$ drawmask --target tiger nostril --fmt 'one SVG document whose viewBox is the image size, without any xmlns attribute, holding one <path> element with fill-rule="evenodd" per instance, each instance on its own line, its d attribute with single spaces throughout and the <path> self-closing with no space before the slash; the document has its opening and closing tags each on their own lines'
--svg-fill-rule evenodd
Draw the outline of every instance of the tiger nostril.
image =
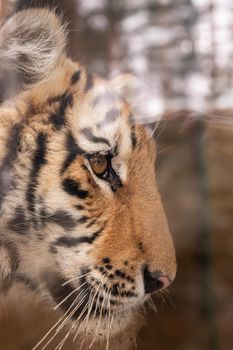
<svg viewBox="0 0 233 350">
<path fill-rule="evenodd" d="M 168 276 L 164 276 L 160 271 L 150 272 L 148 268 L 148 266 L 145 266 L 143 270 L 143 276 L 145 293 L 151 293 L 157 290 L 164 289 L 162 288 L 167 288 L 171 283 L 172 282 L 169 278 Z"/>
</svg>

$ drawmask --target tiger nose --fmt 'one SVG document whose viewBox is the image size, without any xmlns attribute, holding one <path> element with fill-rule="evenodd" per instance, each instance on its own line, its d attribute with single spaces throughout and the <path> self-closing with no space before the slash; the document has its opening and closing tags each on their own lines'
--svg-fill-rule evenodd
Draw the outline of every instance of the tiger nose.
<svg viewBox="0 0 233 350">
<path fill-rule="evenodd" d="M 168 287 L 172 282 L 172 281 L 168 276 L 164 275 L 159 271 L 151 272 L 149 271 L 148 266 L 145 266 L 143 272 L 143 276 L 145 293 L 151 293 L 157 290 L 163 289 Z"/>
</svg>

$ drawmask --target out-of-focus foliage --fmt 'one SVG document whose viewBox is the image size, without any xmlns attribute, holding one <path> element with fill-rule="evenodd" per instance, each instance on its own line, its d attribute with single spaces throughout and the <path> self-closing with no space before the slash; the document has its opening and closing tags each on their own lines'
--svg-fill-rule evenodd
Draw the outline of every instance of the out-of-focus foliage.
<svg viewBox="0 0 233 350">
<path fill-rule="evenodd" d="M 233 53 L 232 32 L 233 18 L 233 2 L 229 0 L 97 0 L 70 0 L 64 1 L 44 0 L 39 1 L 25 0 L 18 6 L 22 8 L 30 4 L 36 5 L 41 4 L 56 4 L 59 12 L 59 6 L 70 23 L 71 44 L 70 51 L 73 55 L 82 61 L 89 64 L 90 69 L 103 75 L 109 77 L 123 71 L 130 71 L 137 75 L 141 83 L 141 88 L 136 101 L 141 117 L 156 119 L 158 115 L 166 110 L 172 110 L 182 108 L 188 108 L 200 111 L 215 107 L 232 107 L 233 79 L 232 59 Z"/>
</svg>

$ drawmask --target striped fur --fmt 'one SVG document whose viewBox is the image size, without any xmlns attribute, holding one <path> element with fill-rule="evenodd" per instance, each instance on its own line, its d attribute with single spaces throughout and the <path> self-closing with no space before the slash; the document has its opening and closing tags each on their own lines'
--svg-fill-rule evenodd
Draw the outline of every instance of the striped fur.
<svg viewBox="0 0 233 350">
<path fill-rule="evenodd" d="M 91 74 L 77 62 L 71 61 L 65 54 L 64 30 L 56 16 L 47 10 L 31 10 L 20 12 L 9 20 L 1 30 L 7 40 L 4 44 L 0 43 L 0 55 L 9 60 L 14 68 L 21 53 L 27 56 L 19 65 L 22 75 L 26 72 L 30 85 L 20 86 L 20 93 L 0 107 L 0 185 L 0 289 L 4 296 L 18 283 L 26 294 L 33 293 L 54 306 L 58 305 L 61 313 L 67 312 L 73 303 L 76 307 L 71 318 L 71 327 L 76 325 L 78 319 L 85 320 L 80 329 L 90 340 L 100 318 L 101 333 L 96 338 L 107 337 L 109 324 L 108 315 L 114 312 L 114 320 L 110 332 L 112 336 L 126 329 L 134 329 L 135 313 L 146 300 L 143 283 L 142 270 L 145 265 L 174 279 L 176 268 L 174 249 L 156 184 L 154 165 L 155 161 L 155 145 L 143 126 L 133 124 L 131 107 L 114 86 L 114 82 L 110 82 Z M 97 176 L 90 164 L 90 157 L 101 154 L 106 156 L 111 165 L 106 176 Z M 84 300 L 77 306 L 75 289 L 80 289 Z M 12 49 L 11 38 L 16 45 L 16 49 Z M 21 26 L 12 29 L 15 22 Z"/>
</svg>

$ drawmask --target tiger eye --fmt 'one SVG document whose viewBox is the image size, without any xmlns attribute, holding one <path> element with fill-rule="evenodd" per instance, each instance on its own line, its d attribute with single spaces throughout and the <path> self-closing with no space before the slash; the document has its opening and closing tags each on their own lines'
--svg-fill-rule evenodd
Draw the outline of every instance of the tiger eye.
<svg viewBox="0 0 233 350">
<path fill-rule="evenodd" d="M 103 155 L 99 155 L 89 159 L 90 164 L 93 170 L 97 175 L 101 175 L 105 173 L 108 167 L 108 164 L 107 157 Z"/>
</svg>

